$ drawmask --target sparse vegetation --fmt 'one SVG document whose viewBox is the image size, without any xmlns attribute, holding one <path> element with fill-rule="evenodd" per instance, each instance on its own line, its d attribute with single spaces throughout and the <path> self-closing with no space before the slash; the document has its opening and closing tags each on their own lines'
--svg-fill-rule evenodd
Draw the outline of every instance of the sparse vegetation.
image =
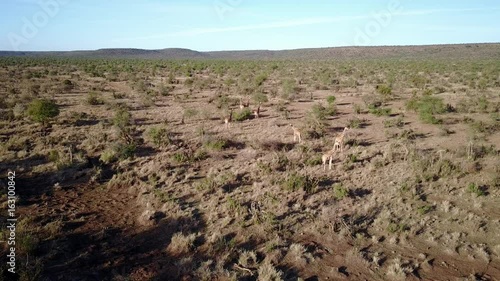
<svg viewBox="0 0 500 281">
<path fill-rule="evenodd" d="M 390 96 L 392 93 L 392 89 L 389 85 L 381 84 L 382 85 L 377 85 L 376 88 L 377 92 L 382 95 L 388 97 L 386 96 Z"/>
<path fill-rule="evenodd" d="M 87 104 L 92 105 L 100 105 L 104 103 L 99 97 L 97 93 L 95 92 L 91 92 L 89 93 L 88 93 L 86 101 L 87 101 Z"/>
<path fill-rule="evenodd" d="M 348 125 L 346 125 L 350 128 L 357 129 L 361 128 L 361 127 L 363 124 L 363 120 L 362 120 L 358 118 L 353 118 L 348 120 Z"/>
<path fill-rule="evenodd" d="M 407 225 L 403 223 L 398 223 L 392 222 L 388 224 L 387 230 L 388 232 L 393 233 L 401 232 L 406 231 L 409 229 Z"/>
<path fill-rule="evenodd" d="M 291 191 L 293 192 L 298 190 L 301 189 L 309 193 L 310 192 L 314 191 L 314 190 L 317 186 L 317 181 L 307 175 L 301 175 L 297 173 L 293 173 L 284 181 L 282 186 L 286 190 Z"/>
<path fill-rule="evenodd" d="M 172 253 L 176 254 L 187 253 L 194 247 L 194 242 L 196 238 L 196 234 L 193 234 L 185 235 L 181 233 L 175 233 L 172 237 L 170 244 L 167 249 Z"/>
<path fill-rule="evenodd" d="M 258 104 L 259 103 L 265 103 L 269 101 L 268 97 L 264 94 L 260 92 L 253 94 L 253 98 L 254 102 Z"/>
<path fill-rule="evenodd" d="M 204 144 L 204 146 L 208 149 L 213 150 L 220 151 L 228 147 L 228 141 L 224 139 L 216 139 L 210 140 L 209 138 Z"/>
<path fill-rule="evenodd" d="M 350 193 L 348 189 L 344 187 L 340 184 L 335 184 L 333 187 L 333 195 L 335 199 L 340 200 L 341 200 L 349 196 L 349 192 Z"/>
<path fill-rule="evenodd" d="M 418 212 L 420 215 L 424 215 L 428 213 L 432 210 L 432 207 L 427 205 L 423 205 L 425 206 L 422 206 L 418 208 Z"/>
<path fill-rule="evenodd" d="M 172 143 L 169 133 L 166 128 L 160 127 L 151 127 L 147 132 L 147 136 L 156 147 L 160 147 L 160 148 L 168 145 Z"/>
<path fill-rule="evenodd" d="M 250 109 L 246 108 L 244 108 L 244 109 L 235 113 L 233 117 L 234 120 L 239 122 L 247 120 L 251 118 L 252 117 L 252 113 Z"/>
<path fill-rule="evenodd" d="M 328 95 L 327 100 L 329 106 L 333 106 L 336 100 L 336 97 L 334 96 L 329 96 Z"/>
<path fill-rule="evenodd" d="M 293 101 L 298 93 L 296 83 L 295 81 L 291 79 L 287 79 L 282 82 L 282 97 L 283 99 Z"/>
<path fill-rule="evenodd" d="M 198 110 L 191 108 L 189 108 L 184 110 L 183 117 L 186 119 L 191 119 L 198 115 Z"/>
<path fill-rule="evenodd" d="M 404 278 L 439 279 L 436 273 L 446 272 L 453 279 L 484 271 L 484 265 L 497 263 L 500 248 L 493 242 L 500 217 L 494 210 L 500 184 L 497 141 L 499 104 L 498 59 L 423 59 L 418 51 L 411 59 L 364 59 L 371 51 L 351 61 L 340 56 L 334 60 L 170 60 L 0 57 L 0 139 L 0 167 L 5 171 L 16 171 L 16 213 L 31 220 L 22 222 L 16 230 L 18 268 L 26 280 L 89 278 L 78 273 L 98 270 L 101 279 L 230 280 L 293 280 L 317 275 L 318 279 L 370 279 Z M 334 147 L 335 139 L 346 125 L 350 128 L 342 151 L 333 151 L 332 169 L 323 168 L 322 155 Z M 8 210 L 7 188 L 2 188 L 0 204 Z M 449 266 L 466 260 L 469 266 L 456 272 Z M 301 132 L 302 142 L 294 141 L 291 124 Z M 223 120 L 233 110 L 231 126 L 226 127 Z M 0 240 L 7 241 L 9 233 L 7 229 L 0 230 Z M 262 115 L 257 119 L 252 112 L 260 103 Z M 487 271 L 492 279 L 499 277 L 491 268 Z M 470 45 L 475 52 L 488 47 Z M 31 122 L 50 124 L 41 128 Z M 468 48 L 456 45 L 454 51 Z M 103 258 L 92 259 L 98 252 Z M 103 264 L 103 259 L 117 261 Z"/>
<path fill-rule="evenodd" d="M 34 101 L 30 103 L 27 109 L 27 115 L 31 117 L 34 121 L 42 123 L 44 126 L 51 119 L 59 115 L 60 111 L 58 106 L 55 102 L 45 99 L 34 100 Z"/>
<path fill-rule="evenodd" d="M 399 117 L 395 119 L 388 119 L 384 121 L 384 127 L 388 128 L 395 127 L 402 128 L 405 124 L 402 117 Z"/>
<path fill-rule="evenodd" d="M 485 196 L 485 194 L 484 190 L 475 183 L 470 183 L 469 185 L 468 183 L 467 190 L 468 192 L 473 194 L 477 196 L 475 197 Z"/>
<path fill-rule="evenodd" d="M 442 120 L 436 118 L 435 115 L 438 114 L 442 114 L 451 110 L 449 106 L 446 106 L 440 98 L 425 95 L 420 98 L 414 96 L 407 102 L 406 106 L 408 110 L 412 110 L 418 113 L 420 118 L 424 123 L 431 124 L 438 124 L 442 123 Z"/>
<path fill-rule="evenodd" d="M 390 108 L 384 108 L 374 107 L 370 107 L 369 110 L 370 113 L 375 115 L 378 116 L 389 116 L 391 113 L 392 109 Z"/>
</svg>

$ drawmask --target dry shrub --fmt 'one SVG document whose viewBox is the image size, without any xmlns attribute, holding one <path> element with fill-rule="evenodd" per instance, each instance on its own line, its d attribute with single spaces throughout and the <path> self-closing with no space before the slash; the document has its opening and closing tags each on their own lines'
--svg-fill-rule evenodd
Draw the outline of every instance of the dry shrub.
<svg viewBox="0 0 500 281">
<path fill-rule="evenodd" d="M 279 281 L 283 280 L 283 272 L 276 270 L 272 264 L 268 262 L 264 262 L 258 269 L 258 280 L 261 281 Z"/>
<path fill-rule="evenodd" d="M 194 246 L 194 242 L 196 238 L 196 234 L 193 234 L 185 235 L 180 232 L 176 233 L 172 236 L 171 242 L 168 247 L 168 251 L 173 254 L 180 254 L 187 253 L 191 250 L 192 250 Z"/>
</svg>

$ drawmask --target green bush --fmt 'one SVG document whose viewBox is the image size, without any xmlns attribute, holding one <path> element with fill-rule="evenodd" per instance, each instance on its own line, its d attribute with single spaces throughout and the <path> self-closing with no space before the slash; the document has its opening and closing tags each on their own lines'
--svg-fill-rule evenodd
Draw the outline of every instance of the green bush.
<svg viewBox="0 0 500 281">
<path fill-rule="evenodd" d="M 217 108 L 221 109 L 222 108 L 228 108 L 230 104 L 231 103 L 232 103 L 231 99 L 226 95 L 218 95 L 215 99 L 215 103 Z"/>
<path fill-rule="evenodd" d="M 318 120 L 324 120 L 329 116 L 333 116 L 338 112 L 333 104 L 326 107 L 319 103 L 313 105 L 311 109 L 310 114 L 313 117 Z"/>
<path fill-rule="evenodd" d="M 358 104 L 354 104 L 353 107 L 356 114 L 361 114 L 363 112 L 362 107 Z"/>
<path fill-rule="evenodd" d="M 333 105 L 335 103 L 336 97 L 334 96 L 328 96 L 327 99 L 327 101 L 329 105 Z"/>
<path fill-rule="evenodd" d="M 168 96 L 170 93 L 171 92 L 171 88 L 165 84 L 161 84 L 159 90 L 159 94 L 163 96 Z"/>
<path fill-rule="evenodd" d="M 470 183 L 467 188 L 467 191 L 476 195 L 477 197 L 484 196 L 486 195 L 484 190 L 476 184 L 474 183 Z"/>
<path fill-rule="evenodd" d="M 120 160 L 124 160 L 130 158 L 131 158 L 134 156 L 137 146 L 136 148 L 136 144 L 132 143 L 133 144 L 120 144 L 116 145 L 115 148 L 114 147 L 116 157 Z"/>
<path fill-rule="evenodd" d="M 321 156 L 317 156 L 317 155 L 313 157 L 312 157 L 308 159 L 307 159 L 305 164 L 308 166 L 315 166 L 320 165 L 322 164 L 322 160 Z"/>
<path fill-rule="evenodd" d="M 244 108 L 243 110 L 236 112 L 233 117 L 234 120 L 239 122 L 250 119 L 252 115 L 252 114 L 251 110 L 248 108 Z"/>
<path fill-rule="evenodd" d="M 38 99 L 40 100 L 35 100 L 29 104 L 27 111 L 28 116 L 30 116 L 33 120 L 37 122 L 42 122 L 40 123 L 45 124 L 52 118 L 58 116 L 60 112 L 59 108 L 55 102 L 45 99 Z"/>
<path fill-rule="evenodd" d="M 257 103 L 264 103 L 268 102 L 268 97 L 264 93 L 258 92 L 260 93 L 255 93 L 253 96 L 253 100 Z"/>
<path fill-rule="evenodd" d="M 418 107 L 419 112 L 423 111 L 428 112 L 432 114 L 442 114 L 446 112 L 447 108 L 442 99 L 437 97 L 427 96 L 425 96 L 421 98 L 419 102 Z"/>
<path fill-rule="evenodd" d="M 282 186 L 285 190 L 294 192 L 300 189 L 302 189 L 308 193 L 313 191 L 316 187 L 317 186 L 317 182 L 313 179 L 307 175 L 301 175 L 297 173 L 292 173 L 292 174 L 288 176 L 286 180 L 283 182 Z"/>
<path fill-rule="evenodd" d="M 214 177 L 206 177 L 202 179 L 197 183 L 196 182 L 195 187 L 197 190 L 201 190 L 214 191 L 218 186 L 218 185 Z"/>
<path fill-rule="evenodd" d="M 390 108 L 373 107 L 369 107 L 369 111 L 370 113 L 380 117 L 381 116 L 389 116 L 391 113 L 392 109 Z"/>
<path fill-rule="evenodd" d="M 28 254 L 32 254 L 36 249 L 38 245 L 38 240 L 36 236 L 34 236 L 31 232 L 26 230 L 23 230 L 18 232 L 16 236 L 16 248 L 18 248 L 20 252 L 21 253 Z"/>
<path fill-rule="evenodd" d="M 92 92 L 88 93 L 86 100 L 88 105 L 100 105 L 104 103 L 98 96 L 96 92 Z"/>
<path fill-rule="evenodd" d="M 311 109 L 311 112 L 310 112 L 313 117 L 318 120 L 325 120 L 327 116 L 326 109 L 323 105 L 318 103 L 319 104 L 314 104 Z"/>
<path fill-rule="evenodd" d="M 358 154 L 349 154 L 347 160 L 348 158 L 348 162 L 350 163 L 354 163 L 358 161 Z"/>
<path fill-rule="evenodd" d="M 224 149 L 228 146 L 228 141 L 223 139 L 217 139 L 215 140 L 209 140 L 204 143 L 204 146 L 209 149 L 214 150 L 220 151 Z"/>
<path fill-rule="evenodd" d="M 344 187 L 340 184 L 335 184 L 333 187 L 333 195 L 337 200 L 341 200 L 344 198 L 348 197 L 350 193 L 349 189 L 348 189 Z"/>
<path fill-rule="evenodd" d="M 289 79 L 282 81 L 282 83 L 283 95 L 281 96 L 285 99 L 289 100 L 293 100 L 295 99 L 295 95 L 298 93 L 298 89 L 295 80 Z"/>
<path fill-rule="evenodd" d="M 391 95 L 392 93 L 392 89 L 389 85 L 385 85 L 383 84 L 381 85 L 377 85 L 376 88 L 377 92 L 382 95 L 387 96 Z"/>
<path fill-rule="evenodd" d="M 383 102 L 379 96 L 373 95 L 366 95 L 362 97 L 363 101 L 365 104 L 367 108 L 378 108 L 382 106 L 383 104 Z"/>
<path fill-rule="evenodd" d="M 59 152 L 56 150 L 52 150 L 49 152 L 48 159 L 51 162 L 55 162 L 59 161 L 60 157 Z"/>
<path fill-rule="evenodd" d="M 353 118 L 348 120 L 348 126 L 349 128 L 353 128 L 355 129 L 360 128 L 363 124 L 363 120 L 362 120 L 358 118 Z"/>
<path fill-rule="evenodd" d="M 176 152 L 172 157 L 172 159 L 176 162 L 180 164 L 190 162 L 190 159 L 188 155 L 184 152 Z"/>
<path fill-rule="evenodd" d="M 224 187 L 229 185 L 235 181 L 235 177 L 233 174 L 229 173 L 221 173 L 223 174 L 219 174 L 216 176 L 212 175 L 204 178 L 195 184 L 195 188 L 198 190 L 208 191 L 211 192 L 215 190 L 217 188 L 224 188 Z"/>
<path fill-rule="evenodd" d="M 399 117 L 395 119 L 388 119 L 384 121 L 384 127 L 386 128 L 395 127 L 402 128 L 405 124 L 405 123 L 402 117 Z"/>
<path fill-rule="evenodd" d="M 442 122 L 443 121 L 437 118 L 431 113 L 427 111 L 423 111 L 419 113 L 419 117 L 422 122 L 429 124 L 441 124 Z"/>
<path fill-rule="evenodd" d="M 427 205 L 426 205 L 419 207 L 417 210 L 420 215 L 424 215 L 428 213 L 432 210 L 432 207 Z"/>
<path fill-rule="evenodd" d="M 162 147 L 170 144 L 171 140 L 168 132 L 166 128 L 157 127 L 153 127 L 148 130 L 147 135 L 153 143 L 154 145 L 158 147 Z"/>
<path fill-rule="evenodd" d="M 444 104 L 443 100 L 441 98 L 430 96 L 424 96 L 419 98 L 414 96 L 406 103 L 406 107 L 408 110 L 412 110 L 418 113 L 420 118 L 424 123 L 433 124 L 440 124 L 441 120 L 438 119 L 433 115 L 438 114 L 442 114 L 452 110 L 451 109 L 450 106 Z"/>
<path fill-rule="evenodd" d="M 256 76 L 254 81 L 256 86 L 260 86 L 266 81 L 268 76 L 266 75 L 268 74 L 262 73 Z"/>
<path fill-rule="evenodd" d="M 119 108 L 115 113 L 113 120 L 113 125 L 114 125 L 120 129 L 124 129 L 128 127 L 130 125 L 131 121 L 131 115 L 127 108 Z"/>
<path fill-rule="evenodd" d="M 402 223 L 398 223 L 392 222 L 388 224 L 387 230 L 391 233 L 393 233 L 407 231 L 409 228 L 406 224 Z"/>
</svg>

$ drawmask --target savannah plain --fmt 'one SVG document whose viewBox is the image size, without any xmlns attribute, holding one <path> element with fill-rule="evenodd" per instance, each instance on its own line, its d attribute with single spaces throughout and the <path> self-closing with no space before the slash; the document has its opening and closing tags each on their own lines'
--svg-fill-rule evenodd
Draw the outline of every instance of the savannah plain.
<svg viewBox="0 0 500 281">
<path fill-rule="evenodd" d="M 382 48 L 350 49 L 340 53 L 311 56 L 312 49 L 296 58 L 289 54 L 282 58 L 213 58 L 179 59 L 117 58 L 115 50 L 111 57 L 83 58 L 68 56 L 0 56 L 0 113 L 1 241 L 7 240 L 7 172 L 16 171 L 17 212 L 19 218 L 16 234 L 18 280 L 500 280 L 500 274 L 500 67 L 500 45 L 456 46 L 399 52 Z M 342 149 L 333 151 L 331 168 L 322 165 L 322 156 L 333 148 L 335 140 L 347 126 Z M 290 124 L 301 133 L 299 143 Z M 9 248 L 4 245 L 1 254 L 4 258 Z"/>
</svg>

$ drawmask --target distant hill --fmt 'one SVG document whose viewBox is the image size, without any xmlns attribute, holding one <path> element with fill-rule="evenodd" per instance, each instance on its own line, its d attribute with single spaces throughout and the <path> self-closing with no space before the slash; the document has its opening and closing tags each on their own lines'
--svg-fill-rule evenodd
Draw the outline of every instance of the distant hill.
<svg viewBox="0 0 500 281">
<path fill-rule="evenodd" d="M 255 60 L 286 59 L 345 59 L 410 58 L 421 59 L 458 58 L 491 59 L 500 59 L 500 43 L 484 43 L 480 44 L 431 45 L 417 46 L 388 46 L 366 47 L 343 47 L 317 48 L 286 50 L 275 51 L 265 50 L 227 51 L 200 52 L 188 49 L 176 48 L 171 48 L 156 50 L 132 49 L 128 48 L 102 49 L 91 51 L 45 52 L 22 52 L 0 51 L 0 57 L 10 56 L 25 57 L 63 57 L 86 58 L 127 58 L 150 59 L 244 59 Z"/>
<path fill-rule="evenodd" d="M 93 51 L 71 51 L 63 52 L 59 51 L 51 52 L 22 52 L 0 51 L 0 57 L 4 56 L 46 57 L 54 57 L 97 58 L 131 58 L 154 59 L 185 59 L 208 58 L 208 54 L 187 49 L 175 48 L 156 50 L 135 49 L 127 48 L 117 48 L 113 49 L 100 49 Z"/>
<path fill-rule="evenodd" d="M 320 48 L 300 49 L 276 51 L 228 51 L 208 52 L 211 58 L 228 59 L 365 59 L 388 58 L 414 58 L 418 59 L 423 58 L 483 58 L 500 59 L 500 43 L 485 43 L 483 44 L 468 44 L 446 45 L 405 46 L 387 46 L 365 47 L 342 47 Z"/>
</svg>

